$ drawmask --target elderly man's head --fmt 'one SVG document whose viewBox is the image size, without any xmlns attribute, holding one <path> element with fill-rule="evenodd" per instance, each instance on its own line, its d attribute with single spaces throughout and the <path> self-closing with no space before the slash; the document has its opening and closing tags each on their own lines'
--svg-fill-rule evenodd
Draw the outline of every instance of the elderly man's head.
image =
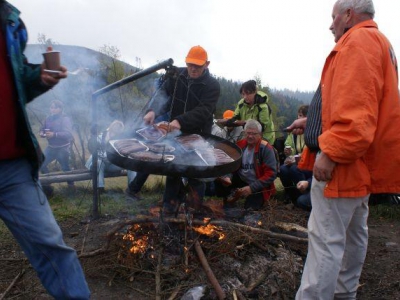
<svg viewBox="0 0 400 300">
<path fill-rule="evenodd" d="M 345 32 L 352 27 L 357 24 L 366 20 L 373 19 L 375 14 L 374 4 L 372 0 L 338 0 L 335 4 L 333 8 L 332 15 L 332 23 L 329 29 L 330 29 L 333 34 L 335 38 L 335 42 L 338 42 Z"/>
<path fill-rule="evenodd" d="M 246 139 L 249 146 L 253 146 L 257 144 L 260 139 L 261 141 L 262 135 L 262 128 L 261 124 L 257 121 L 252 119 L 248 120 L 247 119 L 244 129 Z"/>
<path fill-rule="evenodd" d="M 193 46 L 189 51 L 186 57 L 185 61 L 187 66 L 188 72 L 189 77 L 195 79 L 200 77 L 204 72 L 207 68 L 210 62 L 208 60 L 208 55 L 205 49 L 200 46 Z"/>
</svg>

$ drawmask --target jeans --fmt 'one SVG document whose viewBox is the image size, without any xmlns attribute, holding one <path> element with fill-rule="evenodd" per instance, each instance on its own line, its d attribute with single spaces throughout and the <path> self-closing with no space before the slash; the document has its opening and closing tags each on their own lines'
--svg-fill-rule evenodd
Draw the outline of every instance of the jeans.
<svg viewBox="0 0 400 300">
<path fill-rule="evenodd" d="M 69 247 L 64 243 L 61 231 L 54 217 L 48 202 L 37 179 L 33 177 L 34 172 L 31 165 L 26 158 L 0 161 L 0 216 L 19 244 L 37 273 L 44 287 L 55 299 L 89 299 L 90 293 L 79 261 L 75 250 Z"/>
<path fill-rule="evenodd" d="M 285 189 L 285 193 L 291 198 L 292 202 L 296 202 L 296 199 L 302 194 L 297 190 L 296 186 L 299 181 L 303 181 L 308 179 L 312 177 L 312 171 L 304 171 L 299 169 L 295 163 L 291 165 L 281 165 L 279 177 Z"/>
<path fill-rule="evenodd" d="M 100 187 L 104 188 L 105 184 L 104 178 L 105 174 L 105 172 L 109 172 L 118 171 L 122 170 L 122 168 L 113 164 L 108 161 L 104 161 L 100 160 L 98 162 L 98 185 L 99 189 Z M 135 178 L 136 174 L 136 172 L 132 171 L 128 171 L 127 173 L 128 181 L 128 185 Z"/>
<path fill-rule="evenodd" d="M 44 152 L 45 158 L 45 159 L 41 168 L 41 172 L 44 174 L 49 173 L 49 171 L 47 167 L 50 163 L 56 160 L 61 166 L 62 171 L 66 172 L 71 170 L 69 164 L 69 158 L 70 154 L 69 150 L 69 146 L 64 147 L 60 148 L 55 148 L 47 147 Z M 71 181 L 67 181 L 68 185 L 72 185 L 75 184 Z"/>
<path fill-rule="evenodd" d="M 309 239 L 307 259 L 305 264 L 300 287 L 296 295 L 296 300 L 307 299 L 329 300 L 334 299 L 355 299 L 361 273 L 367 250 L 368 236 L 367 220 L 368 216 L 368 201 L 369 195 L 356 198 L 325 198 L 323 193 L 327 182 L 317 181 L 313 177 L 311 192 L 312 209 L 308 224 Z"/>
</svg>

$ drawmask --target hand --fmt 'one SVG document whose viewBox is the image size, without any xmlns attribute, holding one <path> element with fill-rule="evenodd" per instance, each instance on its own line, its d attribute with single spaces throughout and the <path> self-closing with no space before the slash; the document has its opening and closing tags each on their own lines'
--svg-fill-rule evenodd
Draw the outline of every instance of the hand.
<svg viewBox="0 0 400 300">
<path fill-rule="evenodd" d="M 180 130 L 181 128 L 181 126 L 178 120 L 173 120 L 173 121 L 169 123 L 168 131 L 171 132 L 171 131 Z"/>
<path fill-rule="evenodd" d="M 292 132 L 293 134 L 300 135 L 304 133 L 304 130 L 306 126 L 307 118 L 299 118 L 301 119 L 296 119 L 292 124 L 285 129 L 285 131 Z"/>
<path fill-rule="evenodd" d="M 55 135 L 55 133 L 50 131 L 46 131 L 48 132 L 45 132 L 45 137 L 48 139 L 50 139 L 54 137 Z"/>
<path fill-rule="evenodd" d="M 313 171 L 313 175 L 317 181 L 328 181 L 332 179 L 332 173 L 336 164 L 335 162 L 330 159 L 327 155 L 322 152 L 321 153 L 317 158 L 314 165 Z"/>
<path fill-rule="evenodd" d="M 61 73 L 55 75 L 44 72 L 45 66 L 43 62 L 41 66 L 41 71 L 40 75 L 42 83 L 47 86 L 52 87 L 58 84 L 59 80 L 67 77 L 67 71 L 66 67 L 62 66 L 60 68 Z"/>
<path fill-rule="evenodd" d="M 144 123 L 147 125 L 152 125 L 154 123 L 155 117 L 155 112 L 153 111 L 149 111 L 143 118 Z"/>
<path fill-rule="evenodd" d="M 246 186 L 242 188 L 239 188 L 237 191 L 237 192 L 241 198 L 242 197 L 245 198 L 252 194 L 252 192 L 250 186 Z"/>
<path fill-rule="evenodd" d="M 309 182 L 307 181 L 300 181 L 296 184 L 298 185 L 296 186 L 298 190 L 302 193 L 304 193 L 307 189 L 309 185 Z"/>
<path fill-rule="evenodd" d="M 232 184 L 231 180 L 232 179 L 226 176 L 223 177 L 218 177 L 217 180 L 220 181 L 223 186 L 230 186 Z"/>
</svg>

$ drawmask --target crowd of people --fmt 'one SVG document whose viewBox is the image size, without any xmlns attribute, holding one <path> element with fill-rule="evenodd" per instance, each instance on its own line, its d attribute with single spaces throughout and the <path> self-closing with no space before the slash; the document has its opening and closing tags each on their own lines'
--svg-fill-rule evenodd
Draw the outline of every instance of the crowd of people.
<svg viewBox="0 0 400 300">
<path fill-rule="evenodd" d="M 297 119 L 286 129 L 290 132 L 285 141 L 285 161 L 280 165 L 274 147 L 276 132 L 268 94 L 259 89 L 255 80 L 244 81 L 239 90 L 240 99 L 234 110 L 226 109 L 221 119 L 214 119 L 221 87 L 209 70 L 210 62 L 207 51 L 201 45 L 190 48 L 185 59 L 186 67 L 177 68 L 161 77 L 158 90 L 142 118 L 145 125 L 152 125 L 161 117 L 167 122 L 166 132 L 189 134 L 213 134 L 236 144 L 242 151 L 239 169 L 212 179 L 213 194 L 221 198 L 224 209 L 235 207 L 239 199 L 243 199 L 245 210 L 260 210 L 276 192 L 275 183 L 279 177 L 288 200 L 301 208 L 311 211 L 308 223 L 309 242 L 306 262 L 296 299 L 355 299 L 367 248 L 368 234 L 368 201 L 371 193 L 400 193 L 400 178 L 397 174 L 397 167 L 400 163 L 400 134 L 394 125 L 400 121 L 400 104 L 397 61 L 390 43 L 374 22 L 375 9 L 372 0 L 339 0 L 333 5 L 331 30 L 336 44 L 326 60 L 318 87 L 310 104 L 299 107 Z M 64 171 L 70 171 L 69 159 L 73 137 L 71 119 L 63 112 L 64 104 L 56 99 L 50 103 L 50 113 L 41 126 L 39 134 L 48 143 L 43 156 L 38 142 L 26 117 L 25 104 L 52 88 L 67 76 L 67 69 L 61 65 L 59 75 L 50 74 L 44 71 L 44 65 L 28 63 L 23 53 L 27 41 L 25 24 L 19 18 L 19 11 L 6 1 L 0 0 L 0 85 L 1 105 L 0 131 L 3 142 L 0 146 L 0 216 L 22 248 L 47 291 L 56 299 L 89 299 L 90 292 L 75 251 L 64 243 L 61 231 L 55 219 L 38 178 L 38 172 L 49 173 L 48 164 L 56 160 Z M 184 177 L 167 175 L 162 201 L 162 214 L 176 213 L 181 205 L 191 199 L 192 208 L 200 211 L 206 192 L 206 182 L 197 178 Z M 108 141 L 123 134 L 125 127 L 121 121 L 115 120 L 91 142 L 90 150 L 97 153 L 98 193 L 105 193 L 105 172 L 122 169 L 108 161 L 105 148 Z M 140 193 L 149 173 L 128 171 L 128 183 L 125 193 L 132 200 L 141 200 Z M 85 166 L 91 171 L 93 162 L 91 156 Z M 392 155 L 389 160 L 383 153 L 383 149 Z M 67 182 L 70 189 L 74 189 L 74 182 Z"/>
</svg>

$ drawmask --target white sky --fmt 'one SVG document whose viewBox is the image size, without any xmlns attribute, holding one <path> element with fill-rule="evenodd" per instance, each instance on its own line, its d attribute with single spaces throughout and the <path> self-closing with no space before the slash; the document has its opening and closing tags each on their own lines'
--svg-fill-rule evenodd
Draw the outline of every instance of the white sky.
<svg viewBox="0 0 400 300">
<path fill-rule="evenodd" d="M 328 29 L 331 23 L 331 14 L 334 0 L 113 0 L 7 0 L 22 11 L 22 17 L 27 26 L 31 43 L 37 43 L 38 33 L 44 34 L 60 44 L 82 46 L 96 50 L 105 45 L 115 46 L 120 50 L 123 60 L 136 66 L 136 58 L 140 58 L 142 67 L 146 68 L 168 58 L 173 58 L 176 66 L 184 66 L 184 59 L 191 46 L 200 45 L 206 49 L 209 56 L 211 73 L 233 80 L 244 81 L 251 79 L 257 74 L 261 79 L 263 84 L 278 89 L 288 88 L 294 90 L 315 90 L 326 57 L 334 45 L 333 36 Z M 400 56 L 400 0 L 375 0 L 376 20 L 381 31 L 390 39 L 396 52 Z"/>
</svg>

